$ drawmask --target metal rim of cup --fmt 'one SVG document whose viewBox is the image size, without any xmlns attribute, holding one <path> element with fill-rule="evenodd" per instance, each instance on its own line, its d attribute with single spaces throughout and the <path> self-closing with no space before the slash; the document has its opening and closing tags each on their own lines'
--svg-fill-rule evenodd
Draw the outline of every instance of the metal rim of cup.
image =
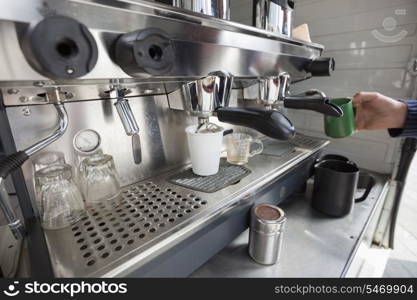
<svg viewBox="0 0 417 300">
<path fill-rule="evenodd" d="M 326 154 L 324 155 L 318 159 L 318 163 L 319 162 L 327 160 L 337 160 L 347 162 L 351 161 L 350 159 L 344 156 L 337 154 Z"/>
<path fill-rule="evenodd" d="M 329 160 L 323 160 L 319 162 L 315 165 L 315 168 L 319 168 L 326 169 L 326 171 L 330 171 L 334 173 L 355 173 L 360 171 L 356 164 L 350 161 L 344 161 L 332 159 L 327 159 Z M 333 165 L 337 165 L 345 167 L 351 168 L 351 170 L 343 171 L 345 170 L 336 170 Z M 325 166 L 326 164 L 330 164 L 330 166 Z"/>
<path fill-rule="evenodd" d="M 195 132 L 196 128 L 197 130 L 198 125 L 190 125 L 192 126 L 188 126 L 185 130 L 187 134 L 194 135 L 206 135 L 204 136 L 213 135 L 218 135 L 219 133 L 223 133 L 224 129 L 223 127 L 219 126 L 219 131 L 215 132 L 204 132 L 206 133 Z"/>
<path fill-rule="evenodd" d="M 336 104 L 340 106 L 344 106 L 349 104 L 352 103 L 352 99 L 348 98 L 334 98 L 330 100 L 332 102 L 330 103 Z M 338 103 L 339 101 L 342 102 L 343 100 L 343 103 Z"/>
<path fill-rule="evenodd" d="M 236 132 L 238 133 L 233 133 L 226 136 L 225 138 L 234 141 L 246 141 L 250 142 L 254 140 L 254 138 L 250 135 L 246 133 L 242 133 Z M 238 137 L 239 136 L 241 137 Z"/>
</svg>

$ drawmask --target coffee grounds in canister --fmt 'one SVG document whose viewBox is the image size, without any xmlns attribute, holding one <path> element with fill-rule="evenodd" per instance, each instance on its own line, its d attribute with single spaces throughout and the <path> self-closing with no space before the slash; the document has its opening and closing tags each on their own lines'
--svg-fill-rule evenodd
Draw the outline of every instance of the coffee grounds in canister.
<svg viewBox="0 0 417 300">
<path fill-rule="evenodd" d="M 255 212 L 256 216 L 260 219 L 269 221 L 273 221 L 278 220 L 281 216 L 280 212 L 276 209 L 268 205 L 264 205 L 256 207 Z"/>
</svg>

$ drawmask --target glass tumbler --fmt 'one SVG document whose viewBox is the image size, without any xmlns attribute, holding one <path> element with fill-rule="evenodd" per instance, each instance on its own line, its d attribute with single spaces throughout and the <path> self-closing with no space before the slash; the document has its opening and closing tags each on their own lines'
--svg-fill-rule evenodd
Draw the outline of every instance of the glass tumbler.
<svg viewBox="0 0 417 300">
<path fill-rule="evenodd" d="M 253 138 L 249 135 L 244 133 L 233 133 L 235 134 L 230 134 L 225 137 L 226 146 L 227 154 L 227 161 L 232 164 L 239 165 L 243 165 L 248 163 L 249 158 L 261 153 L 263 150 L 263 145 L 261 141 Z M 252 144 L 256 144 L 259 146 L 255 150 L 251 151 L 250 149 Z"/>
<path fill-rule="evenodd" d="M 83 186 L 85 190 L 85 195 L 86 205 L 89 207 L 97 207 L 101 209 L 111 209 L 119 205 L 121 201 L 121 192 L 119 179 L 112 156 L 105 154 L 100 155 L 95 155 L 84 159 L 81 164 Z"/>
<path fill-rule="evenodd" d="M 93 153 L 84 153 L 82 154 L 78 152 L 75 153 L 75 166 L 76 164 L 75 171 L 75 180 L 79 187 L 85 199 L 86 197 L 86 184 L 84 171 L 85 167 L 82 163 L 85 159 L 104 155 L 101 149 L 100 148 L 97 152 Z"/>
<path fill-rule="evenodd" d="M 74 181 L 72 175 L 72 169 L 70 165 L 64 164 L 60 164 L 58 165 L 54 165 L 41 169 L 36 174 L 41 186 L 40 191 L 42 207 L 41 222 L 43 227 L 50 230 L 61 229 L 71 225 L 78 221 L 85 213 L 85 207 L 81 193 Z"/>
<path fill-rule="evenodd" d="M 44 152 L 37 155 L 35 157 L 32 164 L 33 166 L 33 172 L 34 172 L 33 176 L 34 180 L 35 196 L 37 206 L 40 216 L 42 213 L 42 206 L 41 197 L 40 193 L 41 185 L 38 179 L 37 172 L 42 169 L 54 165 L 65 164 L 65 158 L 63 152 L 47 151 L 49 152 Z"/>
<path fill-rule="evenodd" d="M 44 152 L 37 155 L 35 157 L 33 160 L 33 164 L 34 170 L 35 172 L 39 170 L 52 165 L 65 164 L 65 160 L 63 152 L 49 151 L 48 152 Z"/>
</svg>

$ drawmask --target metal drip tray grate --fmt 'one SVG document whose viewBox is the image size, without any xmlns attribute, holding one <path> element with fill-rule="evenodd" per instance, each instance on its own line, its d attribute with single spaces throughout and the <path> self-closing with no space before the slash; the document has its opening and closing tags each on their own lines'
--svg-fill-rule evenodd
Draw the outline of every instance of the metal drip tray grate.
<svg viewBox="0 0 417 300">
<path fill-rule="evenodd" d="M 102 208 L 88 210 L 87 215 L 73 226 L 58 230 L 45 231 L 47 243 L 54 272 L 57 277 L 71 277 L 130 276 L 162 251 L 169 251 L 175 244 L 188 236 L 190 226 L 207 226 L 200 221 L 221 211 L 225 206 L 242 197 L 248 188 L 266 176 L 270 176 L 274 178 L 280 174 L 283 165 L 279 159 L 257 156 L 258 162 L 251 170 L 241 166 L 230 165 L 237 174 L 229 174 L 215 177 L 214 183 L 220 178 L 228 183 L 228 187 L 219 193 L 210 194 L 185 188 L 177 184 L 173 184 L 169 180 L 174 173 L 165 174 L 122 188 L 122 203 L 117 207 L 110 210 Z M 296 158 L 306 153 L 303 148 L 291 152 L 284 161 L 293 160 L 292 164 L 296 164 Z M 237 175 L 251 177 L 250 183 L 243 185 L 231 185 L 240 179 Z M 316 149 L 324 146 L 327 142 L 322 141 Z M 309 143 L 307 139 L 301 142 Z M 226 165 L 224 160 L 222 166 Z"/>
<path fill-rule="evenodd" d="M 318 147 L 323 144 L 323 139 L 312 137 L 301 134 L 297 134 L 293 139 L 289 141 L 290 143 L 298 147 L 309 149 L 312 149 Z"/>
<path fill-rule="evenodd" d="M 47 231 L 48 244 L 53 251 L 52 261 L 59 261 L 59 265 L 67 266 L 63 270 L 55 270 L 58 276 L 86 276 L 116 260 L 131 251 L 136 249 L 192 216 L 207 205 L 206 201 L 192 194 L 182 195 L 170 187 L 161 187 L 150 181 L 143 184 L 137 184 L 124 188 L 122 192 L 123 197 L 122 204 L 112 210 L 100 209 L 89 209 L 85 217 L 71 227 L 61 230 Z M 70 268 L 74 269 L 68 274 Z"/>
<path fill-rule="evenodd" d="M 213 193 L 222 189 L 228 186 L 237 182 L 252 172 L 249 169 L 242 166 L 234 165 L 227 163 L 223 158 L 220 164 L 219 171 L 217 174 L 209 176 L 201 176 L 194 174 L 191 168 L 185 170 L 176 175 L 172 176 L 169 181 L 175 184 L 191 189 L 198 191 L 209 193 Z"/>
</svg>

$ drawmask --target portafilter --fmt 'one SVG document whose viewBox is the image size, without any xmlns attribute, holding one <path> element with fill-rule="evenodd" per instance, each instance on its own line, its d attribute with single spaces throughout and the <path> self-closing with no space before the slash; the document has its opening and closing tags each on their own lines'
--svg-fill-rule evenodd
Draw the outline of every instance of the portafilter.
<svg viewBox="0 0 417 300">
<path fill-rule="evenodd" d="M 325 93 L 319 90 L 313 89 L 297 95 L 291 95 L 289 91 L 291 80 L 289 73 L 282 73 L 277 76 L 272 76 L 259 79 L 259 100 L 263 102 L 266 108 L 270 109 L 275 107 L 282 101 L 284 108 L 307 110 L 315 111 L 325 115 L 337 117 L 343 116 L 343 112 L 339 106 L 332 103 Z"/>
<path fill-rule="evenodd" d="M 182 89 L 185 109 L 192 115 L 198 117 L 200 124 L 207 123 L 210 116 L 217 115 L 219 121 L 236 125 L 252 128 L 269 137 L 281 140 L 287 140 L 293 138 L 295 134 L 295 128 L 289 119 L 278 111 L 262 108 L 248 108 L 228 107 L 233 84 L 233 75 L 224 71 L 217 71 L 209 74 L 205 77 L 188 83 L 182 86 Z"/>
</svg>

